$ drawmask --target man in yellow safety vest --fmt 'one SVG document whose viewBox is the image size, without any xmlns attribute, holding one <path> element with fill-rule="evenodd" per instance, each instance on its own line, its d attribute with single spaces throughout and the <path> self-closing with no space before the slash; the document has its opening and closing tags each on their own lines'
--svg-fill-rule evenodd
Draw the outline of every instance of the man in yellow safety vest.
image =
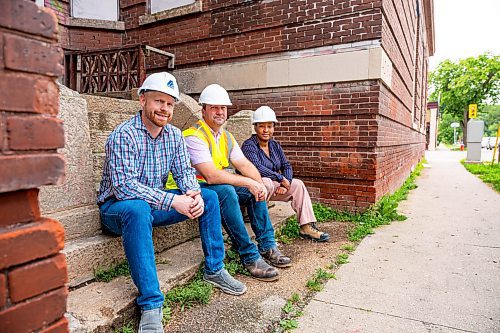
<svg viewBox="0 0 500 333">
<path fill-rule="evenodd" d="M 267 192 L 257 169 L 244 155 L 231 133 L 222 128 L 227 119 L 227 106 L 232 105 L 227 91 L 219 85 L 212 84 L 203 89 L 198 102 L 202 105 L 202 118 L 195 125 L 183 132 L 191 160 L 192 166 L 197 170 L 197 177 L 202 188 L 207 188 L 216 192 L 219 198 L 222 223 L 241 259 L 242 263 L 254 278 L 264 281 L 273 281 L 278 279 L 278 270 L 272 266 L 283 268 L 291 266 L 291 259 L 282 254 L 276 245 L 273 228 L 269 217 L 266 200 Z M 245 227 L 239 204 L 246 206 L 250 220 L 251 227 L 256 236 L 257 246 L 252 242 Z M 236 175 L 235 170 L 241 173 Z"/>
</svg>

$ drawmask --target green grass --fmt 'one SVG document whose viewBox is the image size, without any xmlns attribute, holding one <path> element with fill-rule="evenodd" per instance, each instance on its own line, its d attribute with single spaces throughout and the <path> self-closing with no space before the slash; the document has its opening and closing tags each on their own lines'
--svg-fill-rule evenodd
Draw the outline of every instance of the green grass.
<svg viewBox="0 0 500 333">
<path fill-rule="evenodd" d="M 128 322 L 118 329 L 116 329 L 115 328 L 114 333 L 135 333 L 135 330 L 132 324 L 133 323 Z"/>
<path fill-rule="evenodd" d="M 321 204 L 313 204 L 314 212 L 318 222 L 332 221 L 347 222 L 351 222 L 356 225 L 349 233 L 349 239 L 352 241 L 358 241 L 370 234 L 373 234 L 373 229 L 381 225 L 385 225 L 389 224 L 393 221 L 402 221 L 407 218 L 397 212 L 399 202 L 406 199 L 410 190 L 416 189 L 415 179 L 419 176 L 426 160 L 422 160 L 400 188 L 394 193 L 383 197 L 374 205 L 362 213 L 355 213 L 336 211 L 331 208 Z M 299 226 L 295 217 L 290 217 L 285 224 L 276 231 L 276 239 L 285 244 L 289 244 L 295 239 L 299 237 Z"/>
<path fill-rule="evenodd" d="M 197 305 L 204 305 L 209 303 L 213 293 L 213 286 L 203 281 L 203 267 L 200 267 L 195 277 L 188 283 L 174 288 L 166 293 L 163 309 L 163 321 L 166 325 L 172 318 L 172 313 L 175 307 L 183 311 Z M 248 275 L 250 274 L 241 263 L 239 256 L 235 251 L 230 249 L 226 251 L 225 267 L 231 275 L 240 274 Z"/>
<path fill-rule="evenodd" d="M 246 268 L 242 265 L 238 254 L 237 252 L 229 248 L 226 252 L 226 256 L 224 261 L 226 270 L 233 276 L 237 274 L 240 274 L 249 276 L 250 274 Z"/>
<path fill-rule="evenodd" d="M 285 320 L 281 320 L 279 325 L 285 332 L 288 331 L 298 328 L 298 324 L 297 320 L 293 319 L 283 319 Z"/>
<path fill-rule="evenodd" d="M 171 320 L 174 309 L 179 309 L 181 312 L 196 305 L 204 305 L 209 303 L 213 293 L 213 286 L 203 281 L 202 277 L 203 275 L 203 265 L 201 265 L 197 273 L 193 279 L 187 283 L 173 288 L 165 293 L 165 300 L 163 306 L 163 322 L 165 326 Z"/>
<path fill-rule="evenodd" d="M 318 269 L 317 269 L 313 277 L 307 281 L 306 286 L 309 289 L 313 291 L 321 291 L 322 288 L 324 283 L 328 280 L 334 278 L 335 280 L 335 275 L 324 270 L 320 268 Z"/>
<path fill-rule="evenodd" d="M 353 244 L 349 243 L 342 245 L 341 248 L 341 249 L 350 253 L 354 251 L 355 248 Z"/>
<path fill-rule="evenodd" d="M 279 327 L 281 328 L 281 332 L 288 332 L 298 327 L 298 323 L 296 319 L 303 315 L 301 308 L 304 304 L 301 303 L 301 296 L 297 293 L 293 293 L 291 297 L 287 301 L 285 305 L 282 309 L 284 316 L 279 323 Z"/>
<path fill-rule="evenodd" d="M 125 260 L 114 266 L 112 266 L 106 269 L 102 268 L 98 268 L 94 270 L 94 272 L 95 280 L 101 282 L 109 282 L 116 277 L 121 276 L 128 276 L 130 275 L 128 263 L 126 260 Z"/>
<path fill-rule="evenodd" d="M 477 164 L 472 164 L 466 163 L 463 159 L 461 162 L 467 170 L 473 174 L 477 175 L 484 182 L 492 185 L 492 187 L 498 192 L 500 192 L 500 163 L 493 164 L 489 163 Z"/>
<path fill-rule="evenodd" d="M 337 255 L 336 262 L 335 260 L 336 265 L 340 265 L 345 264 L 349 262 L 348 259 L 349 255 L 346 253 L 341 253 Z"/>
<path fill-rule="evenodd" d="M 200 274 L 196 274 L 198 275 L 191 281 L 184 285 L 175 287 L 166 293 L 164 307 L 171 309 L 175 306 L 179 307 L 181 311 L 188 309 L 195 305 L 201 305 L 208 304 L 212 296 L 213 286 L 203 281 Z M 169 310 L 164 310 L 164 318 L 170 316 Z"/>
<path fill-rule="evenodd" d="M 275 235 L 276 239 L 282 243 L 286 244 L 290 244 L 293 240 L 299 238 L 299 232 L 300 228 L 296 218 L 295 216 L 288 218 L 283 226 L 282 226 L 276 231 Z"/>
</svg>

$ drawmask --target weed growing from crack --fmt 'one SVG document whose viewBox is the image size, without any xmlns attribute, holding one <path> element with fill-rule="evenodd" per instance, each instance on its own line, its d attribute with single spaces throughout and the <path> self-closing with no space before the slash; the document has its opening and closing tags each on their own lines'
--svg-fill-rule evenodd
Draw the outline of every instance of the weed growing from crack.
<svg viewBox="0 0 500 333">
<path fill-rule="evenodd" d="M 297 320 L 293 319 L 283 319 L 285 320 L 281 320 L 279 324 L 280 326 L 285 332 L 298 328 L 298 324 Z"/>
<path fill-rule="evenodd" d="M 301 302 L 301 296 L 297 293 L 293 293 L 291 297 L 287 301 L 285 305 L 282 310 L 285 315 L 285 317 L 280 320 L 279 324 L 280 332 L 288 332 L 298 327 L 298 323 L 296 319 L 303 315 L 301 308 L 303 305 Z"/>
<path fill-rule="evenodd" d="M 335 263 L 336 265 L 340 265 L 345 264 L 349 262 L 348 259 L 349 255 L 346 253 L 340 253 L 339 255 L 338 253 Z"/>
<path fill-rule="evenodd" d="M 309 289 L 313 291 L 321 291 L 322 288 L 324 283 L 328 280 L 333 278 L 335 279 L 336 278 L 334 274 L 328 272 L 320 268 L 318 269 L 317 269 L 313 277 L 307 281 L 306 286 Z"/>
</svg>

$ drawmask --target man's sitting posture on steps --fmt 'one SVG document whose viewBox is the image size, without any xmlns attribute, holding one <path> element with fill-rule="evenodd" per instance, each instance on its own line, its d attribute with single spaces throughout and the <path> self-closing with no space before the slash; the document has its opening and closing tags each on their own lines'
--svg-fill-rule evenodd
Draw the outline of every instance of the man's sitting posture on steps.
<svg viewBox="0 0 500 333">
<path fill-rule="evenodd" d="M 183 132 L 191 159 L 191 163 L 198 173 L 197 177 L 203 189 L 211 189 L 217 193 L 219 199 L 223 226 L 232 240 L 232 244 L 239 254 L 243 264 L 254 278 L 264 281 L 273 281 L 278 279 L 278 271 L 267 263 L 277 267 L 290 267 L 290 258 L 281 254 L 276 245 L 273 228 L 268 213 L 266 200 L 267 192 L 259 173 L 253 164 L 246 159 L 234 138 L 228 131 L 221 129 L 227 118 L 227 106 L 232 105 L 227 92 L 224 88 L 215 83 L 206 87 L 200 95 L 199 102 L 202 106 L 202 114 L 203 120 L 198 121 L 196 125 Z M 245 227 L 239 204 L 246 206 L 253 230 L 256 236 L 258 248 L 251 240 Z M 233 167 L 239 171 L 241 175 L 235 174 Z"/>
<path fill-rule="evenodd" d="M 169 124 L 173 114 L 174 104 L 179 98 L 179 92 L 176 80 L 171 74 L 164 72 L 150 75 L 144 82 L 138 92 L 142 109 L 136 116 L 118 126 L 111 134 L 106 143 L 106 155 L 98 200 L 101 216 L 103 231 L 121 235 L 132 278 L 139 292 L 137 303 L 141 309 L 141 319 L 138 332 L 163 333 L 162 318 L 162 309 L 164 297 L 160 289 L 156 269 L 152 232 L 152 227 L 171 225 L 187 219 L 198 218 L 200 234 L 205 260 L 204 280 L 230 294 L 240 295 L 246 292 L 245 285 L 231 277 L 224 267 L 224 247 L 222 233 L 219 201 L 216 193 L 208 189 L 201 189 L 196 179 L 194 169 L 190 166 L 188 153 L 180 130 Z M 179 186 L 178 190 L 164 191 L 162 187 L 170 171 Z"/>
</svg>

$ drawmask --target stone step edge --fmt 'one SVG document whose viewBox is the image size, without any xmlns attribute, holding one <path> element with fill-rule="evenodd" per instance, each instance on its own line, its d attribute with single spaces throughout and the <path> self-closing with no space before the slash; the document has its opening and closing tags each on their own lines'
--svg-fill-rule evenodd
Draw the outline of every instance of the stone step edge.
<svg viewBox="0 0 500 333">
<path fill-rule="evenodd" d="M 94 279 L 94 270 L 98 268 L 106 269 L 117 264 L 125 259 L 121 237 L 110 236 L 101 234 L 95 236 L 69 241 L 62 252 L 66 255 L 66 260 L 68 268 L 69 287 L 73 288 L 91 281 Z M 199 236 L 198 225 L 197 221 L 187 220 L 180 223 L 165 227 L 153 229 L 153 238 L 156 252 L 161 252 L 168 249 Z"/>
</svg>

